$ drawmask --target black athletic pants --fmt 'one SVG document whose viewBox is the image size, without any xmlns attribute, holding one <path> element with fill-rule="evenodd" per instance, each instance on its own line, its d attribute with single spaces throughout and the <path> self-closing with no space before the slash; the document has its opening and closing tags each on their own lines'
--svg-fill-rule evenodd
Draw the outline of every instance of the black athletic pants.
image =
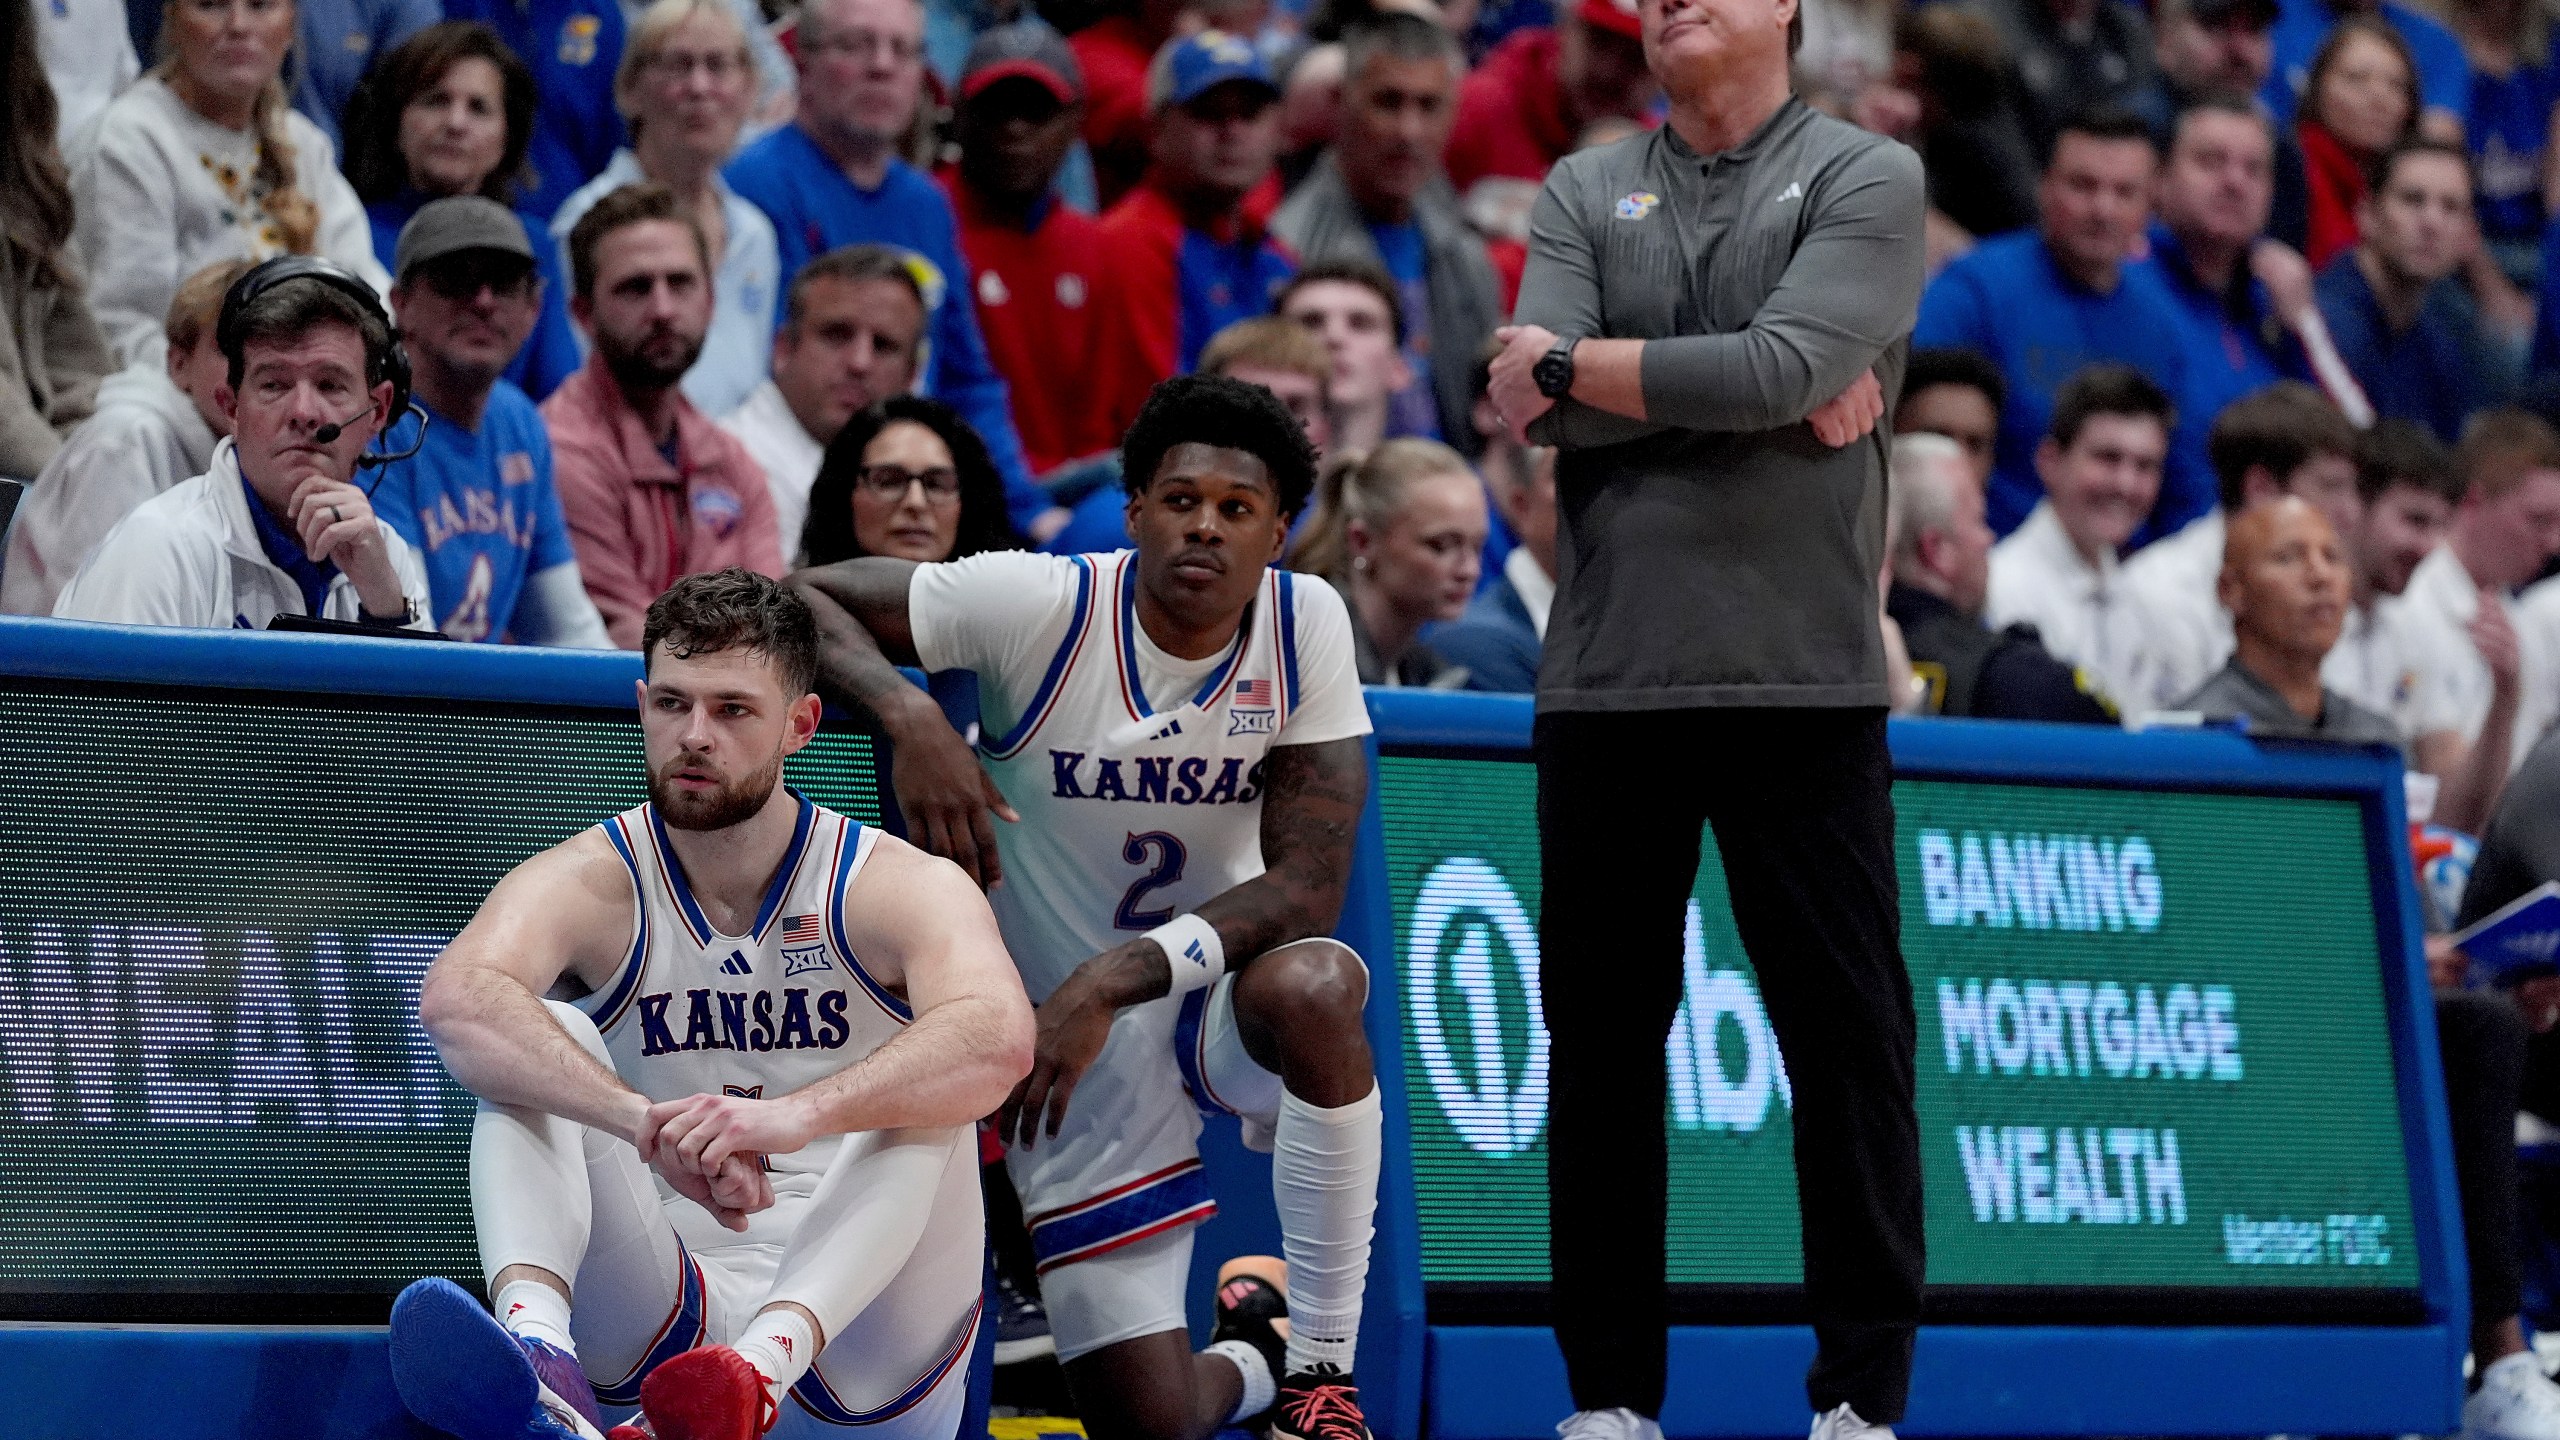
<svg viewBox="0 0 2560 1440">
<path fill-rule="evenodd" d="M 1871 1423 L 1903 1418 L 1924 1270 L 1922 1182 L 1914 1097 L 1915 1012 L 1901 952 L 1890 774 L 1882 709 L 1727 709 L 1539 714 L 1534 733 L 1543 882 L 1541 987 L 1551 1045 L 1550 1172 L 1553 1319 L 1578 1410 L 1621 1407 L 1659 1416 L 1666 1375 L 1666 1040 L 1681 999 L 1684 911 L 1700 860 L 1702 828 L 1713 826 L 1738 926 L 1791 1080 L 1807 1301 L 1820 1347 L 1807 1388 L 1817 1414 L 1846 1402 Z"/>
<path fill-rule="evenodd" d="M 2436 1014 L 2468 1268 L 2474 1327 L 2516 1315 L 2521 1305 L 2520 1184 L 2514 1126 L 2526 1084 L 2529 1027 L 2510 994 L 2491 990 L 2443 990 L 2436 992 Z"/>
</svg>

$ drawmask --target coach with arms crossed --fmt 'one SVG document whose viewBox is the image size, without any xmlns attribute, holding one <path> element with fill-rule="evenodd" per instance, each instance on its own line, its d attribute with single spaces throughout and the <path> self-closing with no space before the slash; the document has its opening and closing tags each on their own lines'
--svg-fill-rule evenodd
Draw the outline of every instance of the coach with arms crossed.
<svg viewBox="0 0 2560 1440">
<path fill-rule="evenodd" d="M 1535 742 L 1543 864 L 1542 985 L 1551 1049 L 1550 1174 L 1554 1320 L 1577 1407 L 1564 1440 L 1657 1440 L 1666 1361 L 1664 1043 L 1681 998 L 1683 926 L 1705 824 L 1714 827 L 1736 916 L 1792 1079 L 1807 1298 L 1820 1348 L 1808 1379 L 1816 1440 L 1885 1436 L 1904 1411 L 1923 1276 L 1921 1165 L 1914 1108 L 1914 1013 L 1899 938 L 1879 595 L 1888 435 L 1874 428 L 1901 372 L 1923 278 L 1921 162 L 1906 148 L 1813 111 L 1790 94 L 1789 61 L 1801 34 L 1797 0 L 1641 0 L 1642 43 L 1671 104 L 1665 128 L 1566 158 L 1552 172 L 1532 214 L 1530 259 L 1491 395 L 1514 432 L 1560 449 L 1561 577 L 1539 680 Z"/>
</svg>

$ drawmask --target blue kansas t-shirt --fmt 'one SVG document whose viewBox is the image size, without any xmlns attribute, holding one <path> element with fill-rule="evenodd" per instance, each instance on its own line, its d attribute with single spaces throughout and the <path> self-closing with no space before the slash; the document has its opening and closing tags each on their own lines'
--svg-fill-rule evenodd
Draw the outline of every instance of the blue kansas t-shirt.
<svg viewBox="0 0 2560 1440">
<path fill-rule="evenodd" d="M 553 459 L 546 429 L 533 403 L 516 386 L 500 380 L 490 395 L 477 431 L 467 429 L 429 408 L 431 422 L 419 454 L 387 467 L 373 498 L 377 513 L 423 555 L 436 627 L 454 640 L 506 640 L 514 608 L 531 574 L 575 559 L 553 476 Z"/>
</svg>

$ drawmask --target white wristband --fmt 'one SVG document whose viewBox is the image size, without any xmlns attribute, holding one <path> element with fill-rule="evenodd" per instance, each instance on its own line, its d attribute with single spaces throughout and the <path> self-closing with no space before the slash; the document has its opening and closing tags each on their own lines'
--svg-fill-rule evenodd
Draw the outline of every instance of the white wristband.
<svg viewBox="0 0 2560 1440">
<path fill-rule="evenodd" d="M 1146 933 L 1144 938 L 1156 941 L 1168 958 L 1171 975 L 1169 995 L 1178 996 L 1210 986 L 1224 973 L 1225 960 L 1222 943 L 1214 927 L 1196 914 L 1184 913 Z"/>
</svg>

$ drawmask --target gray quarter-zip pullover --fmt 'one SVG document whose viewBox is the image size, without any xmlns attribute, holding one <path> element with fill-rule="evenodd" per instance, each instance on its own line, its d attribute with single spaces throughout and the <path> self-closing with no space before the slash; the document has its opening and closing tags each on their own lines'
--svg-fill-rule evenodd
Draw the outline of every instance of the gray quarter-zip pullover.
<svg viewBox="0 0 2560 1440">
<path fill-rule="evenodd" d="M 1897 394 L 1923 278 L 1924 179 L 1913 151 L 1790 100 L 1739 148 L 1702 158 L 1668 128 L 1568 157 L 1553 169 L 1537 202 L 1516 319 L 1573 338 L 1642 338 L 1646 422 L 1612 415 L 1568 399 L 1531 427 L 1532 439 L 1559 447 L 1560 581 L 1538 684 L 1541 709 L 1607 711 L 1713 706 L 1880 706 L 1888 703 L 1878 615 L 1889 425 L 1838 451 L 1819 442 L 1804 419 L 1873 367 L 1889 402 Z"/>
</svg>

